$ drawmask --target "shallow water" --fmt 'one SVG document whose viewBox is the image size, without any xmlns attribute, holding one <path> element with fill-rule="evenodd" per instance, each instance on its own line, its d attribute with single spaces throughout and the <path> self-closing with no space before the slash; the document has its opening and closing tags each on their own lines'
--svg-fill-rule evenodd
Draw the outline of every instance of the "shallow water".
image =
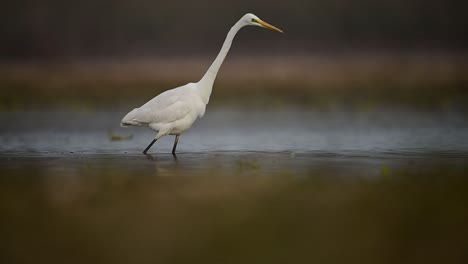
<svg viewBox="0 0 468 264">
<path fill-rule="evenodd" d="M 81 166 L 85 164 L 108 169 L 140 170 L 146 168 L 149 172 L 160 171 L 170 174 L 174 171 L 198 175 L 215 171 L 224 173 L 253 170 L 257 172 L 306 174 L 318 170 L 330 170 L 338 174 L 379 175 L 383 167 L 413 165 L 426 166 L 440 163 L 463 164 L 468 157 L 468 120 L 464 113 L 450 112 L 383 111 L 377 112 L 318 112 L 291 110 L 271 112 L 263 111 L 219 110 L 209 112 L 180 138 L 176 160 L 170 153 L 174 138 L 170 135 L 159 140 L 146 157 L 140 153 L 156 134 L 148 128 L 119 128 L 119 121 L 125 113 L 108 111 L 94 112 L 72 112 L 52 111 L 1 113 L 1 119 L 5 121 L 0 136 L 0 155 L 3 166 L 9 167 L 19 163 L 35 164 L 41 167 L 68 169 Z M 112 140 L 110 133 L 119 136 L 131 136 L 130 140 Z"/>
<path fill-rule="evenodd" d="M 383 111 L 377 112 L 323 112 L 289 111 L 266 112 L 258 111 L 209 111 L 205 117 L 197 121 L 191 129 L 181 136 L 178 150 L 179 154 L 222 152 L 289 152 L 353 156 L 410 155 L 426 155 L 430 154 L 454 156 L 464 156 L 468 151 L 468 119 L 464 113 L 444 112 Z M 0 152 L 16 155 L 59 155 L 63 153 L 98 154 L 139 154 L 156 134 L 148 128 L 137 128 L 123 129 L 118 126 L 123 113 L 119 112 L 97 112 L 91 113 L 54 111 L 56 112 L 29 112 L 1 113 L 0 117 L 3 122 L 0 132 Z M 152 148 L 151 153 L 168 153 L 172 147 L 173 137 L 164 137 Z M 109 132 L 121 135 L 134 135 L 132 140 L 116 142 L 109 139 Z"/>
<path fill-rule="evenodd" d="M 274 112 L 260 111 L 210 111 L 180 138 L 177 160 L 169 154 L 173 143 L 174 136 L 162 137 L 150 151 L 151 156 L 145 156 L 140 153 L 156 134 L 148 128 L 119 128 L 119 121 L 125 113 L 117 112 L 70 112 L 54 111 L 2 113 L 0 118 L 5 121 L 0 134 L 0 155 L 3 166 L 24 162 L 47 167 L 72 168 L 84 163 L 109 169 L 124 168 L 148 168 L 151 173 L 155 166 L 170 174 L 175 168 L 179 173 L 202 174 L 212 171 L 228 172 L 250 169 L 267 173 L 284 172 L 304 173 L 321 168 L 346 173 L 355 170 L 361 174 L 378 174 L 383 166 L 393 165 L 400 166 L 409 163 L 457 162 L 463 163 L 468 156 L 468 120 L 463 113 L 396 111 L 364 112 L 312 112 L 291 110 Z M 112 140 L 109 133 L 121 136 L 132 136 L 131 140 Z"/>
<path fill-rule="evenodd" d="M 398 111 L 364 112 L 252 111 L 212 110 L 189 131 L 181 136 L 176 158 L 170 154 L 173 137 L 166 137 L 157 142 L 148 155 L 140 154 L 155 134 L 147 128 L 124 129 L 119 127 L 122 112 L 68 112 L 56 111 L 1 113 L 0 154 L 0 257 L 4 263 L 309 263 L 466 263 L 467 229 L 468 120 L 463 113 Z M 133 135 L 131 140 L 112 140 L 108 132 L 118 135 Z"/>
</svg>

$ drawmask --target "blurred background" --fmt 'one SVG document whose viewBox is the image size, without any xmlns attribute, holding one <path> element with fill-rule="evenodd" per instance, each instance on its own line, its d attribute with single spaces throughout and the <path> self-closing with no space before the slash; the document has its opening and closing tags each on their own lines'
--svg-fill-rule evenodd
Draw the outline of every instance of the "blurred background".
<svg viewBox="0 0 468 264">
<path fill-rule="evenodd" d="M 463 52 L 468 44 L 466 29 L 468 23 L 465 18 L 466 3 L 462 1 L 413 0 L 409 1 L 366 0 L 348 1 L 339 0 L 293 1 L 287 2 L 260 0 L 253 1 L 241 0 L 230 3 L 202 0 L 195 3 L 187 1 L 159 1 L 141 0 L 135 1 L 109 0 L 70 2 L 47 0 L 41 2 L 23 0 L 4 3 L 1 31 L 3 37 L 1 54 L 3 58 L 30 60 L 34 59 L 57 60 L 117 56 L 178 55 L 182 56 L 212 54 L 219 46 L 228 30 L 244 13 L 253 12 L 285 29 L 288 33 L 282 38 L 265 31 L 251 29 L 242 33 L 236 44 L 237 54 L 282 55 L 302 55 L 310 53 L 339 51 L 356 52 L 368 51 Z"/>
<path fill-rule="evenodd" d="M 368 263 L 468 263 L 468 114 L 468 1 L 444 0 L 286 0 L 187 1 L 131 0 L 17 0 L 3 1 L 0 10 L 0 230 L 0 263 Z M 180 137 L 177 157 L 170 154 L 174 137 L 162 137 L 146 156 L 140 153 L 156 134 L 150 129 L 125 129 L 118 127 L 124 114 L 166 90 L 200 79 L 216 56 L 230 27 L 248 11 L 285 31 L 285 35 L 252 26 L 240 31 L 219 73 L 205 117 Z"/>
<path fill-rule="evenodd" d="M 347 1 L 342 0 L 292 1 L 241 0 L 228 3 L 217 1 L 200 1 L 108 0 L 69 2 L 51 0 L 37 1 L 20 0 L 5 2 L 0 12 L 3 22 L 0 26 L 0 86 L 4 92 L 0 102 L 1 108 L 16 109 L 52 106 L 87 108 L 104 107 L 125 107 L 142 102 L 160 92 L 186 83 L 199 80 L 217 54 L 229 29 L 244 13 L 251 12 L 284 30 L 286 34 L 282 35 L 258 28 L 246 28 L 236 38 L 232 49 L 219 74 L 211 103 L 215 105 L 238 104 L 269 108 L 281 105 L 298 105 L 325 109 L 344 106 L 354 107 L 358 109 L 392 105 L 441 109 L 463 108 L 467 99 L 467 87 L 468 71 L 466 50 L 468 46 L 467 21 L 465 17 L 466 3 L 462 1 L 418 0 L 405 1 L 369 0 Z"/>
</svg>

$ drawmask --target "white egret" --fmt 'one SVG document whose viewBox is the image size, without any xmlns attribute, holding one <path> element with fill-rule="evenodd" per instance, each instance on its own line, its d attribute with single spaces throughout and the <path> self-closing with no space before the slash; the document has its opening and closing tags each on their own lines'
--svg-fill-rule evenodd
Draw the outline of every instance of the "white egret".
<svg viewBox="0 0 468 264">
<path fill-rule="evenodd" d="M 157 135 L 146 148 L 143 152 L 145 154 L 158 139 L 166 135 L 176 135 L 172 151 L 174 156 L 180 134 L 189 129 L 196 119 L 203 116 L 211 94 L 213 85 L 218 72 L 231 46 L 232 41 L 239 30 L 245 26 L 257 26 L 266 28 L 283 33 L 283 31 L 263 21 L 255 15 L 249 13 L 243 16 L 231 29 L 228 33 L 220 52 L 214 61 L 200 81 L 196 83 L 190 83 L 164 92 L 150 100 L 142 106 L 131 111 L 121 120 L 121 126 L 125 127 L 132 126 L 141 126 L 148 127 L 156 131 Z"/>
</svg>

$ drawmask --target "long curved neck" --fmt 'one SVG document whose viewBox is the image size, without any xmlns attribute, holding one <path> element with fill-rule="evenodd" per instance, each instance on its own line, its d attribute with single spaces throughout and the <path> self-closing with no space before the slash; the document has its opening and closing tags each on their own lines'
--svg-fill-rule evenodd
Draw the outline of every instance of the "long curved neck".
<svg viewBox="0 0 468 264">
<path fill-rule="evenodd" d="M 233 40 L 238 31 L 243 27 L 240 19 L 229 31 L 221 49 L 218 55 L 205 74 L 202 78 L 198 83 L 202 99 L 206 105 L 208 103 L 212 90 L 212 88 L 218 72 L 231 46 Z"/>
</svg>

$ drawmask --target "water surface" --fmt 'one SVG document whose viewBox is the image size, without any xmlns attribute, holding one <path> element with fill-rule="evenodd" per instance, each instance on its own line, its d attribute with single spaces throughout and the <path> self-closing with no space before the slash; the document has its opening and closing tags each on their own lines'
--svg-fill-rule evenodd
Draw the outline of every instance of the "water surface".
<svg viewBox="0 0 468 264">
<path fill-rule="evenodd" d="M 418 112 L 393 110 L 376 112 L 354 112 L 262 111 L 209 111 L 205 117 L 197 121 L 191 129 L 181 136 L 181 141 L 178 149 L 179 153 L 192 153 L 227 152 L 231 151 L 238 152 L 273 152 L 328 153 L 339 155 L 362 155 L 377 156 L 385 154 L 410 155 L 441 154 L 458 156 L 468 152 L 468 119 L 463 113 L 451 112 Z M 31 155 L 56 155 L 60 153 L 105 154 L 137 154 L 154 138 L 155 133 L 148 128 L 139 128 L 123 129 L 118 126 L 124 112 L 73 112 L 51 111 L 49 112 L 27 112 L 1 113 L 0 117 L 4 121 L 0 133 L 0 152 L 5 153 Z M 168 153 L 172 147 L 173 137 L 166 137 L 157 142 L 151 153 Z M 118 142 L 109 140 L 109 132 L 124 135 L 133 134 L 132 140 Z"/>
<path fill-rule="evenodd" d="M 0 155 L 3 166 L 12 166 L 19 163 L 39 164 L 45 167 L 72 168 L 83 164 L 111 168 L 134 168 L 165 169 L 169 175 L 173 169 L 191 174 L 201 174 L 215 170 L 225 173 L 248 169 L 270 173 L 275 172 L 304 173 L 321 168 L 343 173 L 355 172 L 377 174 L 384 167 L 392 164 L 396 166 L 411 164 L 463 163 L 468 157 L 468 120 L 462 112 L 421 112 L 409 111 L 349 112 L 340 111 L 322 112 L 292 110 L 276 111 L 219 110 L 209 112 L 188 131 L 182 135 L 178 147 L 177 160 L 169 154 L 174 140 L 173 136 L 162 137 L 152 148 L 148 157 L 140 153 L 156 134 L 148 128 L 119 128 L 119 121 L 125 113 L 113 111 L 84 112 L 51 111 L 2 113 L 1 117 L 4 122 L 0 136 Z M 124 137 L 132 136 L 127 140 L 120 140 L 120 136 Z"/>
<path fill-rule="evenodd" d="M 181 137 L 176 158 L 170 154 L 173 137 L 165 137 L 156 143 L 147 156 L 140 153 L 156 133 L 144 128 L 124 129 L 119 127 L 120 118 L 126 113 L 113 111 L 85 112 L 50 111 L 1 113 L 0 154 L 0 259 L 6 263 L 310 263 L 466 263 L 467 224 L 468 121 L 463 113 L 448 112 L 383 111 L 377 112 L 345 112 L 212 110 Z M 111 140 L 110 131 L 116 136 L 132 136 L 131 140 Z"/>
</svg>

